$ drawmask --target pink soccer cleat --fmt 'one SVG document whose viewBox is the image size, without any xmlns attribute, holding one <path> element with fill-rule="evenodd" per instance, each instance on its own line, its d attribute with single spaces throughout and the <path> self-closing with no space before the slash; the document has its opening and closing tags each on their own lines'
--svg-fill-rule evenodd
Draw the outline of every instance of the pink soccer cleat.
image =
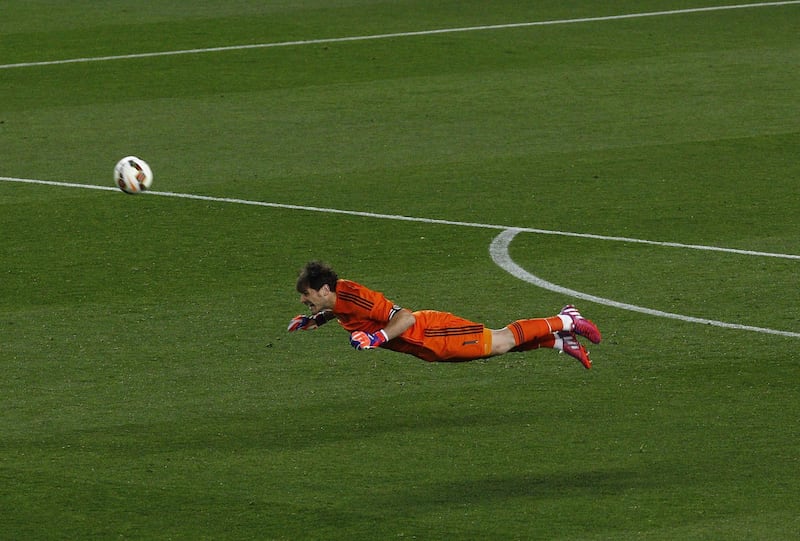
<svg viewBox="0 0 800 541">
<path fill-rule="evenodd" d="M 602 338 L 601 334 L 597 326 L 591 321 L 583 317 L 575 306 L 571 305 L 566 305 L 560 312 L 559 314 L 568 316 L 572 319 L 573 325 L 571 331 L 590 340 L 592 343 L 599 344 Z"/>
<path fill-rule="evenodd" d="M 573 332 L 564 332 L 562 331 L 555 334 L 561 341 L 561 347 L 556 346 L 560 351 L 573 357 L 579 361 L 587 369 L 591 369 L 592 365 L 591 361 L 586 350 L 578 340 L 576 336 Z"/>
</svg>

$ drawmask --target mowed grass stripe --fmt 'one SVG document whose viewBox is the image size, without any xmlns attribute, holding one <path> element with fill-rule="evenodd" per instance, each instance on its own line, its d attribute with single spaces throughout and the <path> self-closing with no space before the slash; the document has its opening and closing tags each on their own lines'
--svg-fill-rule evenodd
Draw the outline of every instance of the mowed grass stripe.
<svg viewBox="0 0 800 541">
<path fill-rule="evenodd" d="M 597 296 L 561 286 L 542 279 L 521 267 L 511 259 L 508 249 L 509 244 L 517 234 L 522 232 L 654 245 L 677 248 L 733 253 L 743 255 L 792 259 L 800 260 L 800 256 L 788 254 L 780 254 L 724 248 L 720 247 L 691 245 L 671 242 L 663 242 L 560 231 L 513 227 L 499 225 L 415 217 L 368 212 L 254 201 L 234 198 L 228 198 L 169 192 L 157 192 L 151 191 L 146 194 L 211 202 L 235 204 L 334 214 L 341 214 L 369 218 L 468 227 L 503 230 L 492 242 L 489 249 L 490 254 L 495 264 L 513 276 L 541 288 L 620 309 L 642 313 L 652 316 L 678 320 L 690 323 L 776 335 L 792 338 L 800 338 L 800 333 L 757 326 L 738 324 L 704 318 L 695 317 L 652 309 Z M 116 191 L 116 187 L 111 187 L 8 177 L 0 177 L 0 181 L 5 181 L 75 188 L 83 188 Z"/>
<path fill-rule="evenodd" d="M 511 231 L 515 234 L 521 232 L 617 242 L 633 243 L 675 248 L 730 253 L 740 255 L 796 260 L 800 260 L 800 255 L 737 249 L 724 247 L 642 239 L 635 238 L 523 227 L 508 225 L 483 223 L 420 217 L 352 210 L 248 200 L 237 198 L 211 196 L 163 191 L 149 191 L 144 194 L 149 195 L 214 202 L 246 205 L 355 216 L 370 218 L 424 223 Z M 61 187 L 93 189 L 112 191 L 117 191 L 117 187 L 10 177 L 0 177 L 0 181 L 47 185 Z"/>
<path fill-rule="evenodd" d="M 788 1 L 714 6 L 605 16 L 540 21 L 439 29 L 331 38 L 324 38 L 267 43 L 250 44 L 165 51 L 67 59 L 5 64 L 0 65 L 0 69 L 9 69 L 79 63 L 112 61 L 167 56 L 186 55 L 268 48 L 325 44 L 410 37 L 452 33 L 468 32 L 583 23 L 621 20 L 639 18 L 677 15 L 728 10 L 786 6 L 800 4 L 800 0 L 786 0 Z"/>
</svg>

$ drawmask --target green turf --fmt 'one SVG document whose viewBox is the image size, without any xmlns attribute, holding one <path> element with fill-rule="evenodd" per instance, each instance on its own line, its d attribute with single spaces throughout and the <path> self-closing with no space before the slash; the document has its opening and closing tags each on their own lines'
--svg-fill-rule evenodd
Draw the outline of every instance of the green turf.
<svg viewBox="0 0 800 541">
<path fill-rule="evenodd" d="M 293 287 L 297 269 L 310 258 L 321 258 L 407 307 L 446 309 L 497 328 L 516 318 L 548 315 L 575 299 L 522 282 L 493 264 L 488 248 L 498 229 L 418 222 L 0 181 L 0 537 L 11 539 L 614 539 L 792 539 L 800 532 L 797 339 L 660 318 L 584 301 L 578 303 L 603 329 L 605 341 L 591 348 L 594 370 L 547 350 L 464 364 L 430 364 L 386 351 L 355 352 L 335 326 L 289 336 L 284 327 L 302 308 Z M 0 70 L 0 176 L 111 186 L 113 162 L 127 154 L 141 155 L 155 170 L 154 190 L 418 217 L 799 255 L 800 167 L 798 4 L 653 17 Z M 178 3 L 150 2 L 4 2 L 0 19 L 0 64 L 610 15 L 718 5 L 714 1 L 510 2 L 251 1 Z M 509 246 L 512 259 L 530 272 L 571 289 L 666 312 L 799 333 L 798 261 L 601 240 L 520 233 Z"/>
</svg>

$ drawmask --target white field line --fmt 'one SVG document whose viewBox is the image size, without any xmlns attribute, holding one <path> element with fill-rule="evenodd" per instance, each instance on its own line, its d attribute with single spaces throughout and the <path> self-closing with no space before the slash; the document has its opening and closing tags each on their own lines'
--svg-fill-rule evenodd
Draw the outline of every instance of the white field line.
<svg viewBox="0 0 800 541">
<path fill-rule="evenodd" d="M 800 4 L 800 0 L 753 3 L 702 7 L 616 15 L 527 22 L 438 29 L 333 38 L 325 38 L 278 42 L 200 48 L 105 56 L 4 64 L 0 64 L 0 69 L 9 69 L 79 63 L 98 62 L 156 57 L 213 53 L 230 51 L 324 44 L 359 41 L 376 40 L 455 33 L 571 24 L 666 16 L 740 9 L 786 6 Z"/>
<path fill-rule="evenodd" d="M 142 194 L 219 203 L 239 204 L 262 207 L 355 216 L 367 218 L 500 230 L 501 232 L 492 242 L 489 249 L 491 257 L 496 264 L 514 276 L 539 287 L 566 295 L 617 308 L 655 316 L 680 320 L 686 322 L 800 338 L 800 333 L 735 324 L 659 311 L 620 302 L 584 293 L 557 285 L 539 278 L 518 266 L 508 254 L 508 247 L 515 236 L 521 232 L 593 239 L 597 240 L 644 244 L 674 248 L 701 250 L 731 253 L 741 255 L 767 257 L 800 260 L 800 255 L 773 253 L 720 247 L 656 241 L 623 237 L 599 235 L 533 228 L 524 228 L 501 225 L 406 216 L 300 205 L 285 204 L 171 192 L 149 191 Z M 0 181 L 31 184 L 110 191 L 122 193 L 115 187 L 11 177 L 0 177 Z"/>
<path fill-rule="evenodd" d="M 418 217 L 341 209 L 277 203 L 182 193 L 155 191 L 149 191 L 142 194 L 146 196 L 161 196 L 222 203 L 227 203 L 332 214 L 338 214 L 378 219 L 489 229 L 504 231 L 509 230 L 520 232 L 618 242 L 651 245 L 656 246 L 719 252 L 741 255 L 796 260 L 800 260 L 800 255 L 758 251 L 713 246 L 649 240 L 625 237 L 521 227 L 499 224 L 491 224 Z M 119 192 L 118 188 L 111 186 L 105 186 L 0 176 L 0 181 L 100 190 Z"/>
</svg>

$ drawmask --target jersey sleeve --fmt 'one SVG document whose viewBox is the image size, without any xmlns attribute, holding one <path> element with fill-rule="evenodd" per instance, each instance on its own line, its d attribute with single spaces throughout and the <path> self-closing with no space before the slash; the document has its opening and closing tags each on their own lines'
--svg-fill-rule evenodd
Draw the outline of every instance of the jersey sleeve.
<svg viewBox="0 0 800 541">
<path fill-rule="evenodd" d="M 383 294 L 351 281 L 340 279 L 337 284 L 336 293 L 337 297 L 334 312 L 340 323 L 344 328 L 352 332 L 358 330 L 374 333 L 384 328 L 396 312 L 402 309 L 390 301 Z"/>
</svg>

